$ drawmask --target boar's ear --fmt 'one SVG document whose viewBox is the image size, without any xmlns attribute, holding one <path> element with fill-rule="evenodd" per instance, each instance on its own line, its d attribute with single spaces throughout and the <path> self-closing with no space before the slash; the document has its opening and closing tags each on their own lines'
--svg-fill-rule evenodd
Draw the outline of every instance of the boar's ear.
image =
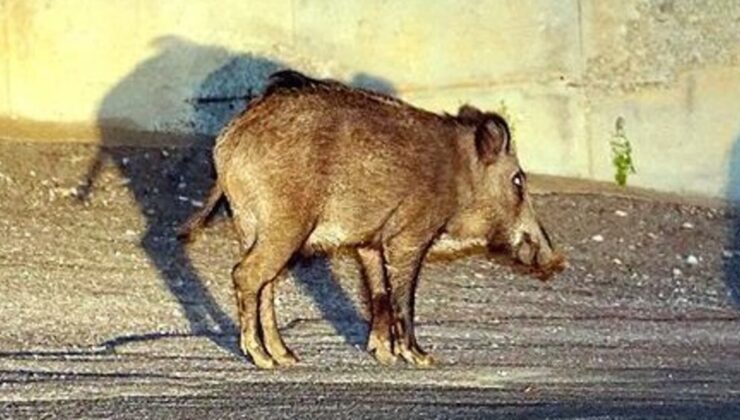
<svg viewBox="0 0 740 420">
<path fill-rule="evenodd" d="M 486 120 L 479 124 L 475 134 L 475 143 L 477 152 L 480 160 L 487 165 L 493 163 L 501 153 L 510 153 L 510 133 L 508 125 L 504 119 L 497 114 L 486 114 Z"/>
<path fill-rule="evenodd" d="M 457 118 L 462 121 L 467 122 L 480 122 L 484 116 L 483 112 L 476 108 L 468 104 L 464 104 L 459 108 Z"/>
</svg>

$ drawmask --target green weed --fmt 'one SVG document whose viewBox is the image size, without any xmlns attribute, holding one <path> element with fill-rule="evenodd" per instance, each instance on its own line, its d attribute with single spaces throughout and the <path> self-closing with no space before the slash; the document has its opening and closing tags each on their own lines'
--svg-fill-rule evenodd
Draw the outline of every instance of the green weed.
<svg viewBox="0 0 740 420">
<path fill-rule="evenodd" d="M 618 185 L 626 187 L 628 175 L 636 173 L 632 156 L 632 148 L 625 132 L 625 120 L 620 115 L 615 122 L 615 131 L 610 142 L 612 154 L 612 163 L 615 169 L 615 180 Z"/>
</svg>

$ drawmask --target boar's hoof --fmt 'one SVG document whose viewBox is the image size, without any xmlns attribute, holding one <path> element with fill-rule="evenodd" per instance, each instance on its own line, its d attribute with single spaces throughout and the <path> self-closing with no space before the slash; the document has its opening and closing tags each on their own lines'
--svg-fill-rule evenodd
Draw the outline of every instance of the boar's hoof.
<svg viewBox="0 0 740 420">
<path fill-rule="evenodd" d="M 378 362 L 384 365 L 393 365 L 397 360 L 397 356 L 392 352 L 391 348 L 392 344 L 387 340 L 382 340 L 376 335 L 371 333 L 371 334 L 368 340 L 368 350 Z"/>
<path fill-rule="evenodd" d="M 273 357 L 276 363 L 282 367 L 288 367 L 298 364 L 299 360 L 290 350 L 284 354 Z"/>
<path fill-rule="evenodd" d="M 396 353 L 402 357 L 407 363 L 417 366 L 422 367 L 428 367 L 433 365 L 436 363 L 434 358 L 430 355 L 423 351 L 417 347 L 409 348 L 405 346 L 400 345 L 396 347 Z"/>
<path fill-rule="evenodd" d="M 241 348 L 244 355 L 250 357 L 255 365 L 259 368 L 264 369 L 273 369 L 277 366 L 276 361 L 263 350 L 257 346 L 250 346 L 246 344 L 244 339 L 242 339 Z"/>
<path fill-rule="evenodd" d="M 263 369 L 269 370 L 274 369 L 278 366 L 275 360 L 268 356 L 264 357 L 260 356 L 256 356 L 252 354 L 249 354 L 253 362 L 258 368 Z"/>
<path fill-rule="evenodd" d="M 380 346 L 375 348 L 370 351 L 373 356 L 380 364 L 388 366 L 395 364 L 398 360 L 396 355 L 384 346 Z"/>
<path fill-rule="evenodd" d="M 407 353 L 402 353 L 402 356 L 406 362 L 420 367 L 428 367 L 432 366 L 436 363 L 434 358 L 428 354 L 423 354 L 416 352 L 412 351 Z"/>
</svg>

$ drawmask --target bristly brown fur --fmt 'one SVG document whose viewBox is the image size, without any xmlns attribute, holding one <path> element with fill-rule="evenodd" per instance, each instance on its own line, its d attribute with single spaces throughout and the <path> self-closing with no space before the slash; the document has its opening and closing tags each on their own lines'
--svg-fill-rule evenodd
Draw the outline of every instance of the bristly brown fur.
<svg viewBox="0 0 740 420">
<path fill-rule="evenodd" d="M 431 263 L 451 262 L 474 256 L 490 256 L 491 253 L 487 246 L 480 245 L 470 246 L 472 247 L 450 250 L 440 250 L 433 247 L 428 253 L 425 261 Z"/>
<path fill-rule="evenodd" d="M 309 77 L 301 73 L 291 70 L 283 70 L 271 74 L 268 78 L 269 82 L 265 92 L 264 96 L 268 96 L 280 92 L 297 92 L 314 89 L 319 89 L 334 90 L 346 92 L 351 92 L 364 95 L 375 100 L 388 104 L 393 104 L 398 106 L 414 108 L 410 104 L 406 103 L 395 97 L 371 90 L 355 87 L 351 87 L 333 79 L 317 79 Z M 419 111 L 426 112 L 422 110 L 418 109 Z"/>
<path fill-rule="evenodd" d="M 514 271 L 519 274 L 536 278 L 544 282 L 550 280 L 554 275 L 559 273 L 566 269 L 568 265 L 564 254 L 556 250 L 551 261 L 544 265 L 536 266 L 523 264 L 505 254 L 493 252 L 487 254 L 489 258 L 495 261 L 499 265 L 511 268 Z"/>
<path fill-rule="evenodd" d="M 517 251 L 517 258 L 540 266 L 531 272 L 544 278 L 562 267 L 563 261 L 552 248 L 536 218 L 525 185 L 512 185 L 512 176 L 522 171 L 515 153 L 508 147 L 510 134 L 506 122 L 496 114 L 482 112 L 470 106 L 462 107 L 458 116 L 440 115 L 416 108 L 400 100 L 376 92 L 352 88 L 335 81 L 313 79 L 293 71 L 274 73 L 265 94 L 251 101 L 247 110 L 228 124 L 219 135 L 213 152 L 218 181 L 205 205 L 185 226 L 182 233 L 187 233 L 203 222 L 223 194 L 229 202 L 244 254 L 231 273 L 238 304 L 242 349 L 259 367 L 268 368 L 296 363 L 296 358 L 282 340 L 275 320 L 273 283 L 298 252 L 316 250 L 329 253 L 343 249 L 356 249 L 370 296 L 371 320 L 368 348 L 380 363 L 390 363 L 399 358 L 416 365 L 429 365 L 434 361 L 418 344 L 414 334 L 413 307 L 419 271 L 424 258 L 436 259 L 434 245 L 441 235 L 456 243 L 484 245 L 459 248 L 446 257 L 479 252 L 496 238 Z"/>
</svg>

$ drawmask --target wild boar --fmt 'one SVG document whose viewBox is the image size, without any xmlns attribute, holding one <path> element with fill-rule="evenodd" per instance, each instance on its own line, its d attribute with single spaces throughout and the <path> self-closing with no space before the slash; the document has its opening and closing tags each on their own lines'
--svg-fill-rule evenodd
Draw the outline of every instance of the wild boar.
<svg viewBox="0 0 740 420">
<path fill-rule="evenodd" d="M 213 153 L 217 180 L 204 207 L 183 226 L 180 233 L 184 237 L 200 225 L 223 195 L 229 202 L 244 254 L 232 271 L 241 329 L 241 349 L 261 369 L 294 364 L 298 360 L 285 345 L 278 330 L 274 308 L 274 282 L 296 253 L 350 248 L 356 250 L 370 295 L 371 325 L 367 347 L 377 360 L 386 365 L 400 358 L 414 365 L 430 365 L 434 359 L 418 345 L 414 331 L 414 301 L 420 267 L 431 245 L 442 235 L 453 241 L 506 244 L 516 258 L 547 273 L 558 270 L 563 262 L 534 213 L 527 187 L 527 177 L 518 162 L 507 123 L 500 115 L 463 105 L 456 116 L 433 114 L 386 95 L 349 87 L 332 80 L 316 80 L 291 70 L 272 74 L 266 93 L 252 101 L 244 112 L 229 123 L 218 136 Z"/>
</svg>

